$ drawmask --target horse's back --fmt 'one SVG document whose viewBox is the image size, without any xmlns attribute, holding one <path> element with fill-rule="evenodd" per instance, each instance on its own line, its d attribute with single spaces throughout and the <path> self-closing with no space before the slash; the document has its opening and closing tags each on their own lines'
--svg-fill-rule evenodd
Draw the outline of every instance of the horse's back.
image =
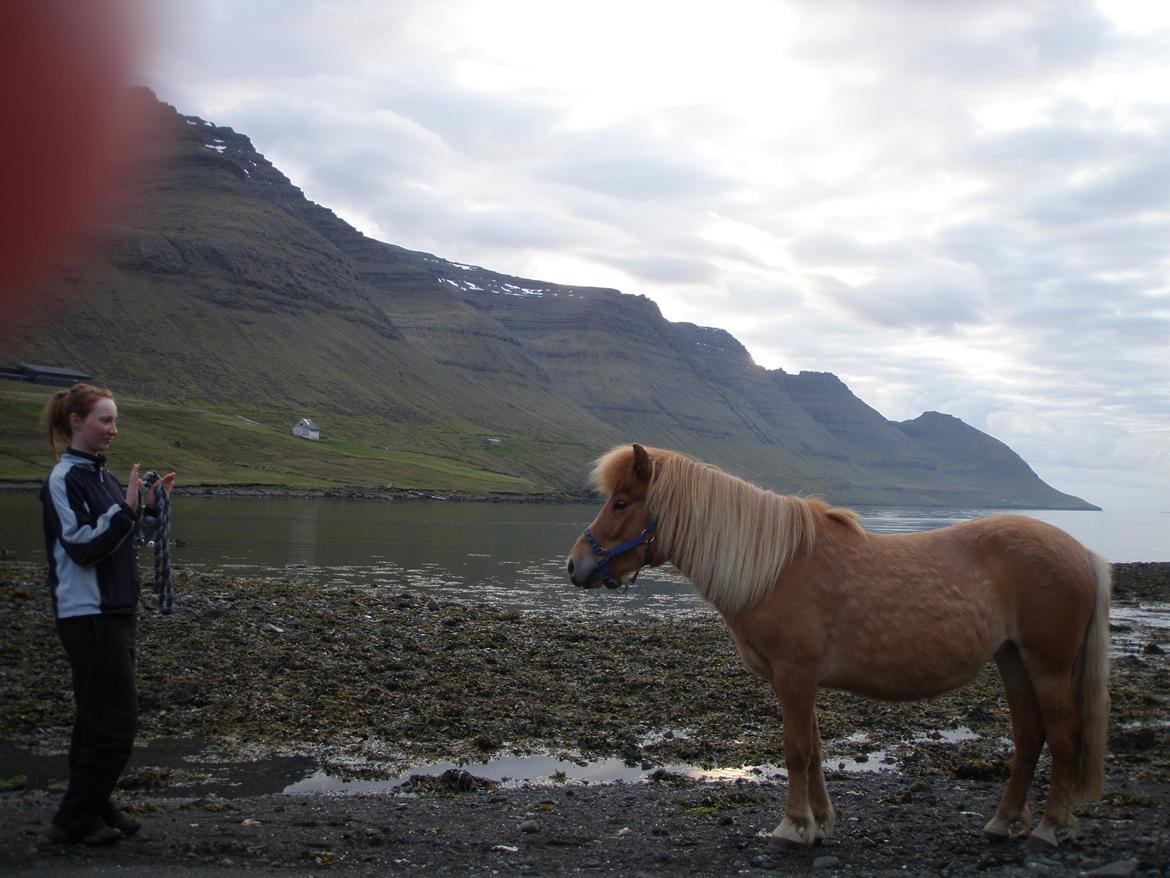
<svg viewBox="0 0 1170 878">
<path fill-rule="evenodd" d="M 917 698 L 937 694 L 967 682 L 1008 641 L 1040 643 L 1056 627 L 1084 626 L 1092 612 L 1095 588 L 1091 553 L 1061 530 L 1024 516 L 1001 515 L 977 519 L 934 531 L 898 535 L 830 533 L 786 572 L 772 593 L 741 626 L 748 642 L 759 642 L 766 629 L 773 628 L 773 637 L 821 658 L 821 684 L 888 699 Z"/>
<path fill-rule="evenodd" d="M 932 577 L 917 590 L 917 600 L 932 601 L 943 580 L 942 592 L 950 595 L 951 605 L 962 609 L 987 640 L 987 649 L 996 650 L 1007 640 L 1024 650 L 1037 649 L 1050 650 L 1054 640 L 1066 643 L 1075 651 L 1088 625 L 1097 602 L 1098 580 L 1093 553 L 1065 531 L 1028 516 L 1004 514 L 984 517 L 919 535 L 906 535 L 907 541 L 923 554 L 923 568 L 932 571 Z"/>
</svg>

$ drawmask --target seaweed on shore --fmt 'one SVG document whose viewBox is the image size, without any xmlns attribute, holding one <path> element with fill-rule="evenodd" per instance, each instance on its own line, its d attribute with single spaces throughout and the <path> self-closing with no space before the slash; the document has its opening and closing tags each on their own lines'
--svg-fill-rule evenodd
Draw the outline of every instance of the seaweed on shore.
<svg viewBox="0 0 1170 878">
<path fill-rule="evenodd" d="M 146 608 L 139 618 L 140 735 L 196 739 L 234 755 L 309 754 L 361 776 L 387 776 L 420 761 L 450 760 L 470 765 L 500 753 L 548 752 L 622 758 L 631 764 L 725 767 L 779 762 L 782 718 L 770 688 L 744 669 L 719 618 L 593 619 L 518 613 L 482 605 L 439 604 L 424 594 L 372 590 L 342 581 L 302 582 L 193 573 L 178 577 L 179 613 L 163 617 Z M 886 758 L 918 773 L 1000 772 L 1010 755 L 1006 709 L 994 666 L 966 687 L 928 702 L 890 704 L 834 692 L 822 692 L 818 705 L 828 761 Z M 0 566 L 0 609 L 9 621 L 0 660 L 0 737 L 24 747 L 64 750 L 72 717 L 67 666 L 57 640 L 43 587 L 32 567 Z M 1169 643 L 1148 652 L 1128 653 L 1113 663 L 1112 758 L 1132 764 L 1136 772 L 1166 780 L 1170 767 L 1164 683 Z M 1122 565 L 1118 599 L 1136 594 L 1167 600 L 1170 565 Z M 959 728 L 971 730 L 956 742 L 941 733 Z"/>
</svg>

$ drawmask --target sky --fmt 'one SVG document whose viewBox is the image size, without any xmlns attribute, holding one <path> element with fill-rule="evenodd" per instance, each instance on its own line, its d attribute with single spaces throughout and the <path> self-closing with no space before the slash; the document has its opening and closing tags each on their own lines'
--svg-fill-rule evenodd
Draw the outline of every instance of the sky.
<svg viewBox="0 0 1170 878">
<path fill-rule="evenodd" d="M 725 328 L 767 369 L 833 371 L 866 403 L 894 421 L 943 410 L 1009 444 L 1051 485 L 1109 508 L 1124 503 L 1170 514 L 1170 4 L 1124 0 L 865 0 L 670 2 L 579 0 L 154 0 L 138 78 L 179 110 L 243 133 L 307 195 L 373 238 L 504 273 L 558 283 L 611 287 L 652 298 L 667 319 Z"/>
</svg>

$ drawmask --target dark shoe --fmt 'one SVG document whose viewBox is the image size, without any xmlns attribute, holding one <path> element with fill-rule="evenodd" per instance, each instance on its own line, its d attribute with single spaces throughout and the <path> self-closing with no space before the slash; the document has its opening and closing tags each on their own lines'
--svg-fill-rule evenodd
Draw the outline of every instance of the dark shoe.
<svg viewBox="0 0 1170 878">
<path fill-rule="evenodd" d="M 100 846 L 113 844 L 121 840 L 123 835 L 118 828 L 103 825 L 81 838 L 80 843 L 87 846 Z"/>
<path fill-rule="evenodd" d="M 129 837 L 138 832 L 141 828 L 140 822 L 119 812 L 112 804 L 109 804 L 101 810 L 100 814 L 107 827 L 115 828 L 125 837 Z"/>
<path fill-rule="evenodd" d="M 56 843 L 75 844 L 81 844 L 89 846 L 97 846 L 113 844 L 120 840 L 123 836 L 122 832 L 116 828 L 105 824 L 102 820 L 96 818 L 86 827 L 80 831 L 70 832 L 54 824 L 50 828 L 48 835 L 49 840 Z"/>
<path fill-rule="evenodd" d="M 80 840 L 80 844 L 88 846 L 100 846 L 113 844 L 121 840 L 123 836 L 120 830 L 114 827 L 107 826 L 103 825 L 84 836 Z"/>
</svg>

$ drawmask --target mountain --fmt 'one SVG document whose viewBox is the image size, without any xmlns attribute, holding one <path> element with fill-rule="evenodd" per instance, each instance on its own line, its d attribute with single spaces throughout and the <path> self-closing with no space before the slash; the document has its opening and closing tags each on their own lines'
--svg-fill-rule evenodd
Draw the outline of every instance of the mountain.
<svg viewBox="0 0 1170 878">
<path fill-rule="evenodd" d="M 821 494 L 836 503 L 1088 508 L 1088 503 L 1047 486 L 1007 446 L 951 417 L 930 413 L 904 424 L 887 421 L 830 374 L 763 369 L 737 340 L 723 330 L 667 321 L 646 296 L 514 277 L 369 239 L 322 206 L 312 203 L 240 133 L 180 113 L 141 90 L 150 153 L 134 170 L 133 213 L 112 213 L 94 232 L 86 252 L 63 260 L 53 280 L 4 333 L 5 360 L 69 366 L 92 374 L 138 407 L 139 424 L 185 473 L 209 484 L 293 482 L 312 486 L 351 485 L 537 493 L 581 491 L 592 458 L 614 443 L 636 441 L 683 450 L 775 491 Z M 324 441 L 310 444 L 287 436 L 292 423 L 306 415 L 320 424 Z M 30 454 L 0 454 L 0 478 L 18 478 Z"/>
</svg>

